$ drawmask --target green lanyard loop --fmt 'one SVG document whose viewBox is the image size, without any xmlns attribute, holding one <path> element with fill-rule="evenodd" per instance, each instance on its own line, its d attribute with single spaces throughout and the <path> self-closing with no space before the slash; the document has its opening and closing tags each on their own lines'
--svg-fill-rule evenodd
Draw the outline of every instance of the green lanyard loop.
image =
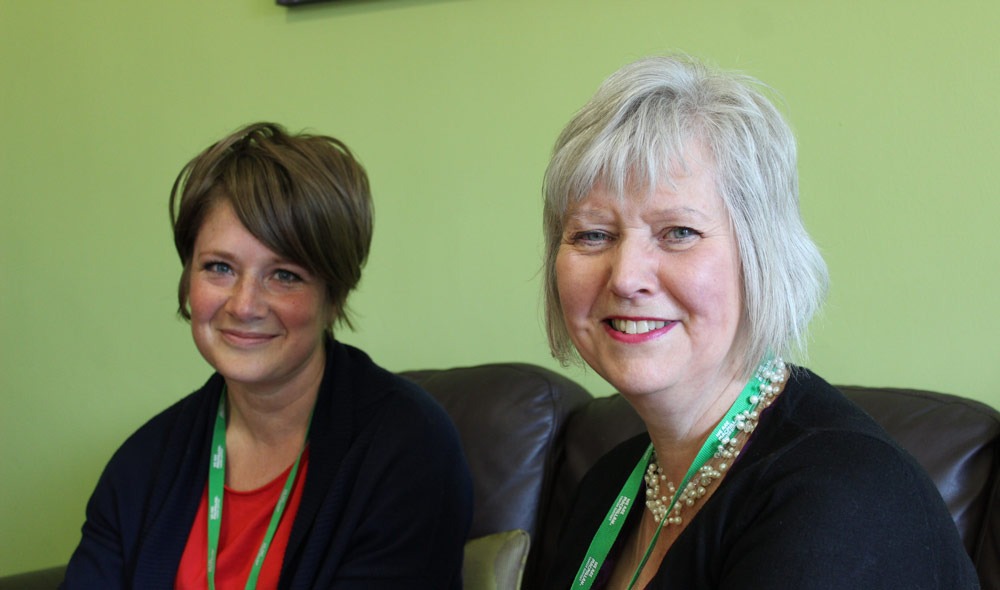
<svg viewBox="0 0 1000 590">
<path fill-rule="evenodd" d="M 223 388 L 212 437 L 209 470 L 207 578 L 209 590 L 215 590 L 215 574 L 222 515 L 224 491 L 226 452 L 226 388 Z M 254 590 L 262 565 L 291 493 L 300 463 L 302 450 L 288 474 L 281 493 L 273 511 L 271 521 L 256 555 L 245 586 L 245 590 Z"/>
<path fill-rule="evenodd" d="M 651 443 L 632 471 L 594 536 L 571 586 L 572 590 L 589 590 L 624 524 L 627 515 L 638 493 L 639 486 L 654 449 Z M 751 410 L 759 403 L 758 394 L 761 384 L 765 382 L 764 370 L 770 363 L 770 359 L 765 359 L 703 445 L 674 494 L 665 516 L 659 523 L 652 539 L 629 585 L 630 589 L 634 586 L 653 549 L 664 524 L 690 479 L 713 457 L 720 446 L 728 441 L 737 430 L 738 417 Z"/>
</svg>

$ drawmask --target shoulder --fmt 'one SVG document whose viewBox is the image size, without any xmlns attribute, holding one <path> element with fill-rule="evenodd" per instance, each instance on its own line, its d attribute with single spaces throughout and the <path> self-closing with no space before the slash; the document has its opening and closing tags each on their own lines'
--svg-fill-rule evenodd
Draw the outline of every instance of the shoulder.
<svg viewBox="0 0 1000 590">
<path fill-rule="evenodd" d="M 875 504 L 888 503 L 886 497 L 907 497 L 927 503 L 943 504 L 933 484 L 913 458 L 894 442 L 888 434 L 867 414 L 832 386 L 806 369 L 796 369 L 785 390 L 772 407 L 763 413 L 758 429 L 744 453 L 744 459 L 756 470 L 758 479 L 790 494 L 805 493 L 816 502 L 846 500 L 837 492 L 849 492 L 854 499 L 866 495 L 876 495 Z"/>
<path fill-rule="evenodd" d="M 558 547 L 548 568 L 545 587 L 562 588 L 569 587 L 595 533 L 599 529 L 609 510 L 621 491 L 631 472 L 643 455 L 650 442 L 648 435 L 643 433 L 621 443 L 600 457 L 587 472 L 577 487 L 565 520 L 561 525 L 558 537 Z M 630 509 L 622 530 L 629 531 L 635 526 L 637 518 L 641 516 L 641 511 Z"/>
<path fill-rule="evenodd" d="M 371 585 L 382 579 L 395 578 L 399 584 L 409 583 L 414 587 L 448 587 L 461 566 L 461 549 L 468 531 L 472 508 L 472 483 L 457 434 L 445 411 L 420 387 L 381 368 L 358 349 L 332 341 L 327 366 L 310 433 L 310 462 L 293 536 L 301 529 L 312 556 L 295 565 L 301 576 L 315 566 L 344 579 L 366 580 Z"/>
<path fill-rule="evenodd" d="M 178 401 L 151 418 L 128 437 L 117 450 L 108 465 L 110 471 L 123 470 L 130 478 L 134 478 L 137 474 L 153 470 L 162 463 L 163 456 L 182 452 L 187 445 L 179 446 L 178 442 L 190 443 L 200 429 L 206 422 L 206 416 L 214 415 L 214 411 L 218 406 L 218 396 L 221 389 L 221 378 L 214 374 L 203 387 Z"/>
<path fill-rule="evenodd" d="M 177 538 L 186 533 L 185 520 L 196 506 L 203 480 L 197 480 L 197 473 L 205 467 L 208 447 L 199 434 L 198 415 L 204 413 L 207 406 L 216 407 L 221 386 L 213 388 L 214 376 L 206 386 L 156 415 L 127 438 L 108 462 L 88 502 L 81 540 L 70 562 L 66 577 L 89 587 L 111 587 L 105 576 L 120 578 L 133 574 L 144 545 L 152 548 L 146 555 L 157 561 L 170 553 L 174 537 L 163 533 L 178 529 Z"/>
<path fill-rule="evenodd" d="M 423 433 L 434 438 L 457 439 L 457 435 L 449 417 L 442 407 L 422 388 L 414 382 L 393 373 L 376 364 L 365 352 L 348 345 L 334 342 L 330 357 L 334 364 L 332 370 L 340 375 L 329 384 L 338 398 L 346 393 L 351 399 L 350 404 L 360 427 L 397 428 L 397 435 Z"/>
<path fill-rule="evenodd" d="M 926 588 L 967 587 L 953 584 L 968 573 L 968 560 L 940 494 L 922 468 L 869 417 L 821 378 L 800 369 L 773 406 L 762 415 L 758 429 L 721 488 L 716 503 L 725 528 L 739 538 L 732 547 L 754 545 L 753 554 L 781 559 L 802 571 L 811 571 L 818 581 L 851 572 L 844 580 L 881 589 L 887 583 L 902 583 L 936 581 Z"/>
<path fill-rule="evenodd" d="M 923 473 L 915 461 L 895 443 L 879 424 L 858 406 L 848 399 L 837 389 L 807 369 L 795 367 L 783 391 L 772 406 L 762 412 L 758 426 L 744 451 L 740 463 L 775 468 L 800 462 L 813 469 L 845 469 L 846 473 L 861 473 L 879 467 Z"/>
<path fill-rule="evenodd" d="M 443 408 L 417 384 L 392 373 L 376 364 L 361 350 L 332 340 L 329 346 L 327 370 L 314 416 L 314 440 L 317 444 L 335 451 L 328 456 L 335 462 L 348 455 L 365 454 L 364 463 L 370 467 L 374 459 L 388 465 L 401 461 L 427 462 L 432 469 L 464 471 L 465 462 L 456 428 Z"/>
<path fill-rule="evenodd" d="M 864 498 L 866 506 L 858 506 L 859 511 L 870 505 L 881 511 L 886 508 L 908 514 L 914 507 L 913 502 L 943 508 L 943 503 L 932 483 L 916 462 L 890 440 L 869 432 L 846 429 L 833 428 L 809 430 L 797 433 L 782 444 L 764 449 L 766 456 L 757 452 L 753 467 L 758 487 L 767 488 L 754 490 L 754 495 L 779 503 L 791 500 L 808 503 L 816 512 L 823 512 L 825 508 L 841 507 Z M 747 460 L 752 456 L 748 449 Z"/>
<path fill-rule="evenodd" d="M 580 489 L 589 488 L 609 488 L 617 486 L 613 493 L 617 493 L 626 479 L 649 445 L 650 439 L 647 433 L 643 432 L 618 444 L 598 459 L 585 475 L 580 485 Z"/>
<path fill-rule="evenodd" d="M 784 391 L 775 404 L 776 414 L 782 414 L 796 423 L 808 427 L 849 430 L 868 433 L 884 440 L 891 441 L 887 433 L 859 406 L 849 399 L 838 389 L 810 370 L 800 367 L 793 367 Z"/>
</svg>

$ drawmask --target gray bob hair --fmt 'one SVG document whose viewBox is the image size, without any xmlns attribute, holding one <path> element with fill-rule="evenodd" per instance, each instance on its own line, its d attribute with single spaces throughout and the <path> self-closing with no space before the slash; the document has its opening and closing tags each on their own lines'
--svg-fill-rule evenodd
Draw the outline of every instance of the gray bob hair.
<svg viewBox="0 0 1000 590">
<path fill-rule="evenodd" d="M 546 323 L 551 352 L 564 365 L 579 361 L 565 324 L 554 270 L 568 211 L 600 184 L 624 198 L 671 184 L 671 170 L 685 170 L 684 155 L 693 143 L 699 143 L 713 159 L 716 187 L 728 211 L 739 252 L 742 282 L 742 316 L 737 345 L 744 375 L 749 375 L 760 360 L 769 353 L 788 356 L 805 352 L 806 327 L 827 294 L 828 270 L 817 248 L 806 231 L 799 213 L 796 144 L 790 127 L 765 95 L 766 87 L 751 76 L 716 70 L 688 56 L 649 57 L 627 65 L 610 76 L 583 108 L 579 110 L 558 137 L 544 178 L 545 292 Z"/>
</svg>

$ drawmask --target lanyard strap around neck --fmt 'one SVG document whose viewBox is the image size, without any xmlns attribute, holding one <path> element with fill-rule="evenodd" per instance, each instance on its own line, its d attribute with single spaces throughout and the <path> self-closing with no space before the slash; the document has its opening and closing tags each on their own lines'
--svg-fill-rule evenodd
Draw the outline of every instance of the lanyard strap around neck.
<svg viewBox="0 0 1000 590">
<path fill-rule="evenodd" d="M 209 590 L 215 590 L 215 575 L 222 516 L 225 479 L 226 445 L 226 387 L 223 388 L 213 431 L 209 467 L 207 577 Z M 252 590 L 256 587 L 258 577 L 270 545 L 283 513 L 294 484 L 302 454 L 301 450 L 288 475 L 281 493 L 273 511 L 270 523 L 260 546 L 255 556 L 245 589 Z"/>
<path fill-rule="evenodd" d="M 623 526 L 627 515 L 638 493 L 641 481 L 654 449 L 651 443 L 635 466 L 594 536 L 571 586 L 571 590 L 587 590 L 591 587 L 601 567 Z M 715 454 L 719 447 L 726 442 L 735 434 L 739 417 L 757 405 L 757 392 L 764 381 L 763 370 L 771 361 L 765 359 L 722 419 L 702 446 L 677 489 L 666 512 L 669 515 L 689 481 Z M 633 575 L 628 588 L 632 588 L 648 559 L 666 520 L 666 515 L 660 522 L 639 566 Z"/>
</svg>

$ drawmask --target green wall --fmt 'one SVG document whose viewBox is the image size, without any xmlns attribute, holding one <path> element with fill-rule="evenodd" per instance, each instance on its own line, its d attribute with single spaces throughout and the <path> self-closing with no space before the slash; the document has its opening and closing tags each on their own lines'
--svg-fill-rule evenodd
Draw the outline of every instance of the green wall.
<svg viewBox="0 0 1000 590">
<path fill-rule="evenodd" d="M 1000 2 L 846 2 L 502 0 L 360 0 L 289 10 L 265 0 L 36 2 L 0 1 L 0 401 L 0 575 L 65 562 L 78 539 L 85 501 L 110 453 L 143 421 L 201 383 L 209 373 L 174 311 L 178 263 L 172 250 L 165 201 L 175 173 L 198 150 L 243 123 L 264 118 L 340 136 L 361 156 L 372 177 L 377 209 L 375 241 L 363 284 L 353 300 L 359 331 L 339 335 L 393 370 L 516 360 L 556 366 L 549 358 L 539 317 L 540 179 L 557 132 L 609 72 L 637 57 L 677 48 L 756 75 L 782 92 L 800 141 L 803 211 L 831 269 L 833 290 L 824 314 L 814 325 L 811 366 L 833 382 L 921 387 L 963 394 L 1000 407 L 1000 321 L 995 311 L 1000 284 L 997 112 Z M 597 394 L 610 390 L 590 373 L 568 371 Z"/>
</svg>

